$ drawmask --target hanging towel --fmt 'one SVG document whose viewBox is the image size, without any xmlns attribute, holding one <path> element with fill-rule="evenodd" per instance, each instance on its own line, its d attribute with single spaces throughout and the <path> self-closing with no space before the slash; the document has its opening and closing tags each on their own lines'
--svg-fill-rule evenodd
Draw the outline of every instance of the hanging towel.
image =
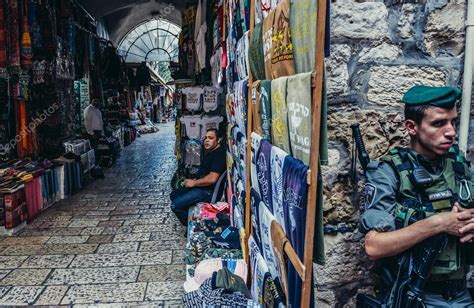
<svg viewBox="0 0 474 308">
<path fill-rule="evenodd" d="M 288 89 L 286 97 L 287 99 L 289 132 L 290 138 L 291 151 L 294 157 L 302 161 L 307 165 L 309 164 L 311 141 L 312 110 L 311 106 L 312 102 L 311 97 L 311 73 L 305 73 L 288 77 Z"/>
<path fill-rule="evenodd" d="M 286 152 L 291 153 L 289 140 L 287 107 L 286 103 L 287 83 L 288 77 L 282 77 L 271 81 L 271 99 L 272 121 L 272 141 L 273 145 L 278 146 Z"/>
<path fill-rule="evenodd" d="M 274 22 L 273 20 L 271 55 L 271 67 L 272 71 L 271 78 L 274 79 L 285 76 L 294 75 L 295 73 L 293 58 L 293 47 L 291 39 L 289 22 L 290 20 L 290 0 L 281 0 L 278 5 L 275 11 Z"/>
<path fill-rule="evenodd" d="M 274 145 L 271 150 L 270 168 L 271 176 L 272 198 L 273 215 L 274 215 L 277 221 L 282 227 L 285 232 L 285 225 L 283 205 L 283 167 L 286 157 L 288 154 L 279 148 Z"/>
<path fill-rule="evenodd" d="M 249 59 L 250 69 L 254 80 L 261 80 L 265 79 L 265 68 L 263 44 L 263 32 L 262 34 L 263 27 L 263 23 L 257 23 L 254 28 L 249 44 L 249 56 L 248 54 Z"/>
<path fill-rule="evenodd" d="M 261 119 L 262 137 L 265 139 L 271 140 L 271 119 L 272 115 L 271 106 L 271 80 L 262 80 L 260 86 L 260 111 Z"/>
<path fill-rule="evenodd" d="M 272 205 L 271 177 L 270 169 L 270 165 L 271 151 L 272 146 L 270 142 L 266 139 L 262 139 L 257 155 L 257 176 L 259 189 L 262 200 L 267 207 L 273 212 Z"/>
</svg>

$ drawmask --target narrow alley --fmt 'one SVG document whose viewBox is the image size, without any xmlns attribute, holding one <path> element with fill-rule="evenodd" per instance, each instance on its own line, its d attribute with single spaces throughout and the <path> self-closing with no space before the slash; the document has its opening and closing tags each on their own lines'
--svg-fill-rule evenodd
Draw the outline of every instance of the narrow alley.
<svg viewBox="0 0 474 308">
<path fill-rule="evenodd" d="M 174 142 L 174 126 L 170 123 L 160 125 L 158 133 L 143 136 L 123 151 L 115 166 L 105 172 L 105 180 L 94 180 L 78 193 L 54 205 L 38 217 L 17 237 L 4 237 L 0 243 L 0 305 L 74 305 L 90 307 L 94 304 L 110 303 L 112 307 L 122 303 L 162 307 L 176 307 L 181 305 L 182 286 L 185 279 L 185 267 L 182 260 L 182 249 L 185 245 L 184 230 L 169 208 L 170 180 L 175 169 Z"/>
</svg>

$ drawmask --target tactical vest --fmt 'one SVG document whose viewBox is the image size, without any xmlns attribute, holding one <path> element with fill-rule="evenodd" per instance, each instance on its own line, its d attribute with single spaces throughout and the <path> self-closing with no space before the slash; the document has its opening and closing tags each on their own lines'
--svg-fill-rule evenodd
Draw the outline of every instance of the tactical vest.
<svg viewBox="0 0 474 308">
<path fill-rule="evenodd" d="M 399 187 L 396 198 L 397 203 L 395 211 L 396 218 L 395 222 L 397 229 L 405 227 L 417 221 L 444 211 L 451 211 L 452 207 L 456 201 L 460 203 L 462 207 L 474 207 L 474 190 L 470 175 L 469 165 L 456 147 L 452 147 L 441 163 L 443 170 L 438 174 L 434 174 L 423 168 L 410 150 L 401 148 L 394 149 L 381 159 L 385 162 L 390 163 L 398 175 L 399 181 Z M 467 268 L 465 246 L 461 245 L 457 237 L 448 235 L 448 244 L 445 250 L 438 258 L 433 268 L 431 280 L 439 280 L 462 279 L 467 272 Z M 417 167 L 427 171 L 423 174 L 431 176 L 432 181 L 418 181 L 414 179 L 414 172 Z"/>
</svg>

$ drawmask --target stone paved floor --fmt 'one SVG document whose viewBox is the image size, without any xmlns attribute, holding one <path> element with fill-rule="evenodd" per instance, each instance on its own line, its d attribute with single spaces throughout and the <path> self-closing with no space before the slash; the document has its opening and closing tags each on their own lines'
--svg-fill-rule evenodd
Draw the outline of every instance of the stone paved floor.
<svg viewBox="0 0 474 308">
<path fill-rule="evenodd" d="M 164 307 L 181 307 L 182 285 L 185 279 L 185 267 L 182 261 L 182 249 L 185 245 L 184 230 L 169 208 L 169 182 L 175 169 L 175 158 L 173 153 L 174 137 L 174 127 L 170 124 L 162 124 L 158 133 L 143 136 L 125 149 L 116 165 L 107 171 L 105 180 L 95 180 L 75 195 L 59 202 L 36 218 L 18 237 L 0 238 L 0 305 L 73 305 L 88 307 L 98 304 L 107 303 L 114 307 L 118 304 Z"/>
</svg>

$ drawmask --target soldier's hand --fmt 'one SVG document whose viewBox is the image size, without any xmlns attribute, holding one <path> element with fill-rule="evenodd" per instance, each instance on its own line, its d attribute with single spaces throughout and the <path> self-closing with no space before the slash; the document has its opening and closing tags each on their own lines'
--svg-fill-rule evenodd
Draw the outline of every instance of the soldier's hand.
<svg viewBox="0 0 474 308">
<path fill-rule="evenodd" d="M 441 229 L 441 232 L 446 232 L 446 233 L 460 237 L 462 236 L 461 229 L 470 224 L 470 220 L 464 217 L 468 217 L 464 212 L 460 212 L 460 208 L 454 205 L 450 212 L 443 212 L 434 216 L 438 220 L 438 224 Z"/>
</svg>

